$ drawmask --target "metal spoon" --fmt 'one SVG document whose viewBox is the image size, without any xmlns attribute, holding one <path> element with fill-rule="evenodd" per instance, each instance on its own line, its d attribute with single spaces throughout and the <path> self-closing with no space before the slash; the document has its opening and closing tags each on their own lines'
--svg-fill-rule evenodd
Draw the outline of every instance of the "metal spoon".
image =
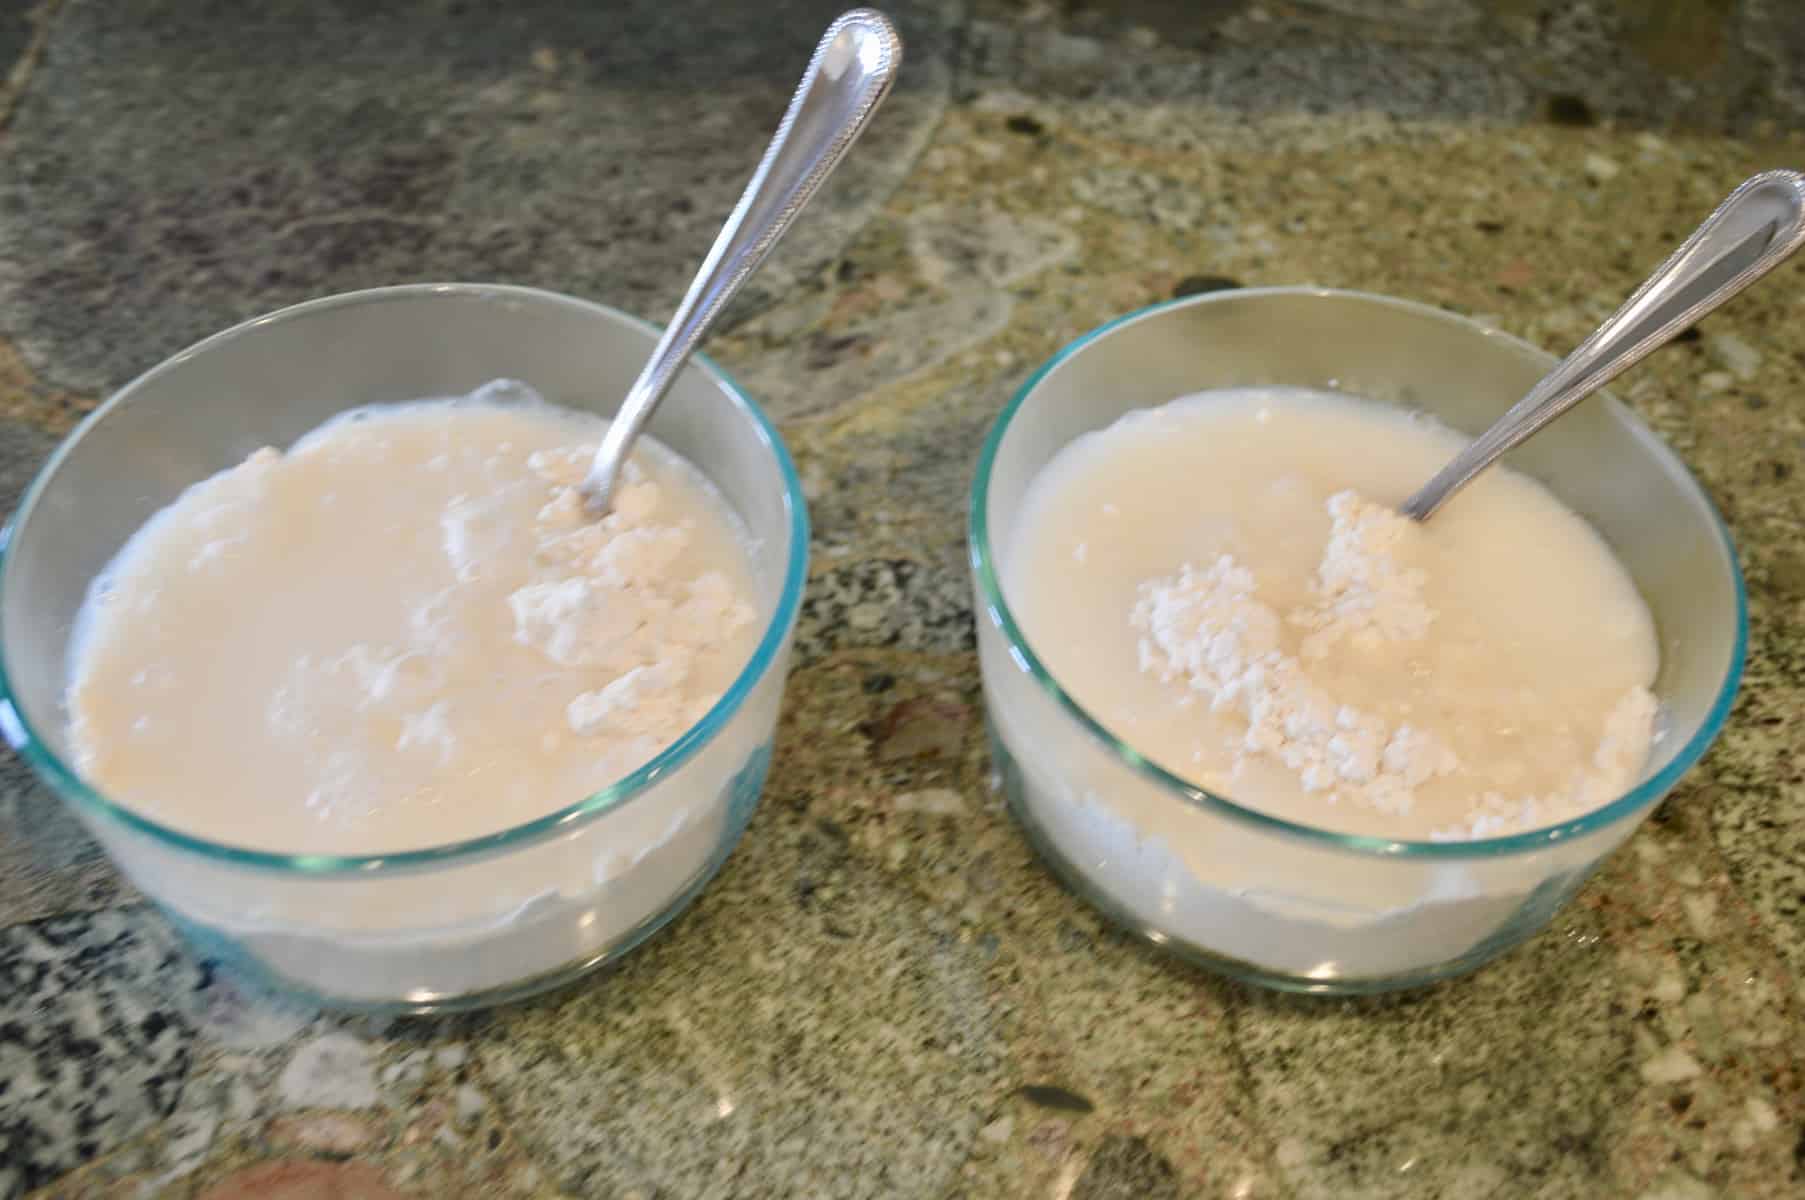
<svg viewBox="0 0 1805 1200">
<path fill-rule="evenodd" d="M 1444 502 L 1496 460 L 1780 264 L 1805 241 L 1805 175 L 1791 170 L 1773 170 L 1754 176 L 1735 189 L 1661 267 L 1618 310 L 1497 421 L 1401 506 L 1404 515 L 1425 522 Z"/>
<path fill-rule="evenodd" d="M 829 26 L 816 48 L 790 104 L 759 165 L 652 354 L 611 423 L 580 489 L 589 510 L 598 515 L 607 513 L 619 474 L 631 449 L 684 363 L 730 300 L 763 261 L 861 133 L 894 82 L 903 51 L 900 37 L 887 17 L 869 8 L 845 12 Z"/>
</svg>

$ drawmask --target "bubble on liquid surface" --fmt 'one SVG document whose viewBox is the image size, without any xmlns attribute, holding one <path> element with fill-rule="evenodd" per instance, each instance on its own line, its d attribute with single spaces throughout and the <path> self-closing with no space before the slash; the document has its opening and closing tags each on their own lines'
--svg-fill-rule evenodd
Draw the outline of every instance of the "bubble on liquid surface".
<svg viewBox="0 0 1805 1200">
<path fill-rule="evenodd" d="M 457 401 L 462 404 L 479 405 L 488 404 L 513 406 L 528 405 L 533 406 L 546 404 L 544 397 L 531 386 L 519 380 L 503 378 L 486 382 Z"/>
</svg>

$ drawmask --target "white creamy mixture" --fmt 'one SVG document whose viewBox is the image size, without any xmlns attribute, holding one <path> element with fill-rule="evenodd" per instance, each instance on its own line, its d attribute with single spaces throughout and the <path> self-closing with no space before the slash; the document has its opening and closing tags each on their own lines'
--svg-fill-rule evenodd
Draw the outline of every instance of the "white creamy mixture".
<svg viewBox="0 0 1805 1200">
<path fill-rule="evenodd" d="M 1028 639 L 1067 693 L 1132 746 L 1174 773 L 1249 806 L 1307 825 L 1388 838 L 1449 839 L 1495 836 L 1556 823 L 1612 800 L 1639 780 L 1653 735 L 1656 644 L 1652 621 L 1628 576 L 1593 530 L 1529 478 L 1495 467 L 1424 526 L 1395 515 L 1394 507 L 1459 447 L 1459 438 L 1422 420 L 1336 395 L 1268 389 L 1205 393 L 1133 415 L 1065 447 L 1032 482 L 1002 563 L 1006 593 Z"/>
<path fill-rule="evenodd" d="M 160 821 L 210 840 L 289 853 L 366 854 L 420 848 L 501 831 L 566 806 L 634 771 L 697 722 L 747 662 L 758 634 L 749 551 L 736 518 L 706 478 L 662 446 L 643 440 L 610 515 L 598 522 L 583 513 L 575 488 L 605 424 L 539 403 L 496 403 L 493 386 L 469 398 L 353 410 L 281 452 L 271 449 L 189 489 L 129 542 L 91 590 L 73 647 L 68 701 L 78 769 L 110 796 Z M 671 867 L 673 888 L 695 869 L 689 862 Z"/>
</svg>

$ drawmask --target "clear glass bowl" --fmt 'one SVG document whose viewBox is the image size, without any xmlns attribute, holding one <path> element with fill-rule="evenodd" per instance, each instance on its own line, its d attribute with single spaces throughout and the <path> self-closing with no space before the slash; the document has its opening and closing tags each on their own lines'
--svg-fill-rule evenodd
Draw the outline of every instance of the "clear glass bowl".
<svg viewBox="0 0 1805 1200">
<path fill-rule="evenodd" d="M 1624 407 L 1608 397 L 1594 398 L 1511 455 L 1511 465 L 1541 480 L 1599 530 L 1630 572 L 1656 619 L 1662 660 L 1655 688 L 1662 710 L 1662 733 L 1640 784 L 1614 802 L 1575 821 L 1513 836 L 1458 843 L 1396 841 L 1350 836 L 1278 820 L 1187 784 L 1138 755 L 1062 691 L 1016 625 L 997 575 L 1025 488 L 1065 444 L 1134 410 L 1209 388 L 1262 385 L 1332 388 L 1427 412 L 1458 430 L 1476 434 L 1523 394 L 1555 360 L 1525 343 L 1437 309 L 1374 295 L 1288 287 L 1215 293 L 1156 306 L 1104 326 L 1064 349 L 1030 378 L 999 417 L 984 447 L 974 487 L 969 529 L 985 702 L 997 770 L 1010 806 L 1044 859 L 1071 888 L 1127 929 L 1198 963 L 1237 978 L 1289 990 L 1359 994 L 1424 984 L 1472 969 L 1539 931 L 1710 745 L 1730 709 L 1746 653 L 1746 602 L 1731 539 L 1708 499 L 1672 453 Z"/>
<path fill-rule="evenodd" d="M 651 434 L 692 461 L 719 487 L 751 532 L 763 632 L 750 661 L 714 709 L 663 753 L 615 785 L 532 822 L 484 838 L 380 857 L 287 856 L 208 842 L 160 824 L 89 788 L 68 764 L 64 695 L 68 638 L 88 583 L 138 528 L 190 484 L 234 465 L 263 445 L 286 446 L 345 408 L 465 393 L 494 378 L 518 378 L 565 407 L 612 412 L 655 344 L 657 329 L 602 305 L 526 288 L 459 284 L 391 287 L 324 298 L 257 318 L 186 349 L 115 394 L 62 444 L 28 490 L 9 529 L 0 566 L 0 725 L 11 744 L 75 810 L 125 874 L 206 953 L 277 986 L 338 1008 L 408 1013 L 477 1007 L 549 989 L 626 952 L 676 915 L 717 870 L 744 831 L 765 778 L 806 571 L 807 519 L 799 479 L 774 427 L 725 374 L 705 361 L 691 362 L 649 426 Z"/>
</svg>

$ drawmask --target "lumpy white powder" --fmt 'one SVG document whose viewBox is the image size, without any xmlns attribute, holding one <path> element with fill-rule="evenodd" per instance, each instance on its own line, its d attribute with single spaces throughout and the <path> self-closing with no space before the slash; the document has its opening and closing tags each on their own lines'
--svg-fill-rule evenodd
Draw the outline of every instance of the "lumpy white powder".
<svg viewBox="0 0 1805 1200">
<path fill-rule="evenodd" d="M 1293 613 L 1294 623 L 1315 631 L 1301 646 L 1304 658 L 1322 658 L 1340 638 L 1350 636 L 1375 641 L 1421 640 L 1436 614 L 1421 598 L 1425 576 L 1421 568 L 1403 565 L 1398 553 L 1415 531 L 1411 523 L 1389 508 L 1363 500 L 1353 491 L 1338 491 L 1325 504 L 1333 522 L 1313 586 L 1312 604 Z"/>
<path fill-rule="evenodd" d="M 1292 821 L 1344 832 L 1416 840 L 1484 837 L 1561 821 L 1622 793 L 1639 774 L 1653 734 L 1654 637 L 1646 609 L 1598 536 L 1528 479 L 1492 471 L 1427 525 L 1399 516 L 1394 504 L 1447 455 L 1457 439 L 1422 422 L 1337 396 L 1269 390 L 1205 394 L 1129 416 L 1064 448 L 1031 484 L 1004 558 L 1004 587 L 1029 639 L 1064 689 L 1138 751 L 1211 791 Z"/>
<path fill-rule="evenodd" d="M 1406 517 L 1344 489 L 1327 499 L 1331 529 L 1310 589 L 1310 602 L 1285 617 L 1259 598 L 1255 575 L 1224 554 L 1202 571 L 1188 564 L 1176 574 L 1143 582 L 1129 620 L 1139 632 L 1139 670 L 1207 700 L 1211 711 L 1231 710 L 1246 722 L 1246 732 L 1230 752 L 1230 770 L 1239 774 L 1249 756 L 1265 756 L 1295 773 L 1300 787 L 1332 805 L 1348 801 L 1398 816 L 1411 813 L 1423 783 L 1460 773 L 1461 760 L 1435 733 L 1407 721 L 1391 722 L 1343 701 L 1313 675 L 1310 666 L 1344 641 L 1358 649 L 1371 672 L 1397 671 L 1399 690 L 1410 688 L 1409 666 L 1396 647 L 1423 640 L 1437 614 L 1422 599 L 1425 571 L 1400 561 L 1400 551 L 1419 530 Z M 1596 753 L 1569 786 L 1554 794 L 1508 798 L 1495 791 L 1474 792 L 1465 813 L 1430 835 L 1439 838 L 1476 837 L 1577 812 L 1609 799 L 1639 765 L 1652 735 L 1655 702 L 1645 687 L 1634 686 L 1613 709 Z M 1280 647 L 1285 620 L 1307 632 L 1296 656 Z"/>
<path fill-rule="evenodd" d="M 679 565 L 692 540 L 696 516 L 665 517 L 664 488 L 629 462 L 609 517 L 599 521 L 585 511 L 577 486 L 594 451 L 586 445 L 534 453 L 527 464 L 556 489 L 535 518 L 537 557 L 549 576 L 519 587 L 509 597 L 517 643 L 537 649 L 556 664 L 597 669 L 609 682 L 574 695 L 565 708 L 567 728 L 579 737 L 624 736 L 655 751 L 700 719 L 720 697 L 714 686 L 698 688 L 692 676 L 694 659 L 750 626 L 754 613 L 744 593 L 721 568 L 684 572 Z"/>
</svg>

